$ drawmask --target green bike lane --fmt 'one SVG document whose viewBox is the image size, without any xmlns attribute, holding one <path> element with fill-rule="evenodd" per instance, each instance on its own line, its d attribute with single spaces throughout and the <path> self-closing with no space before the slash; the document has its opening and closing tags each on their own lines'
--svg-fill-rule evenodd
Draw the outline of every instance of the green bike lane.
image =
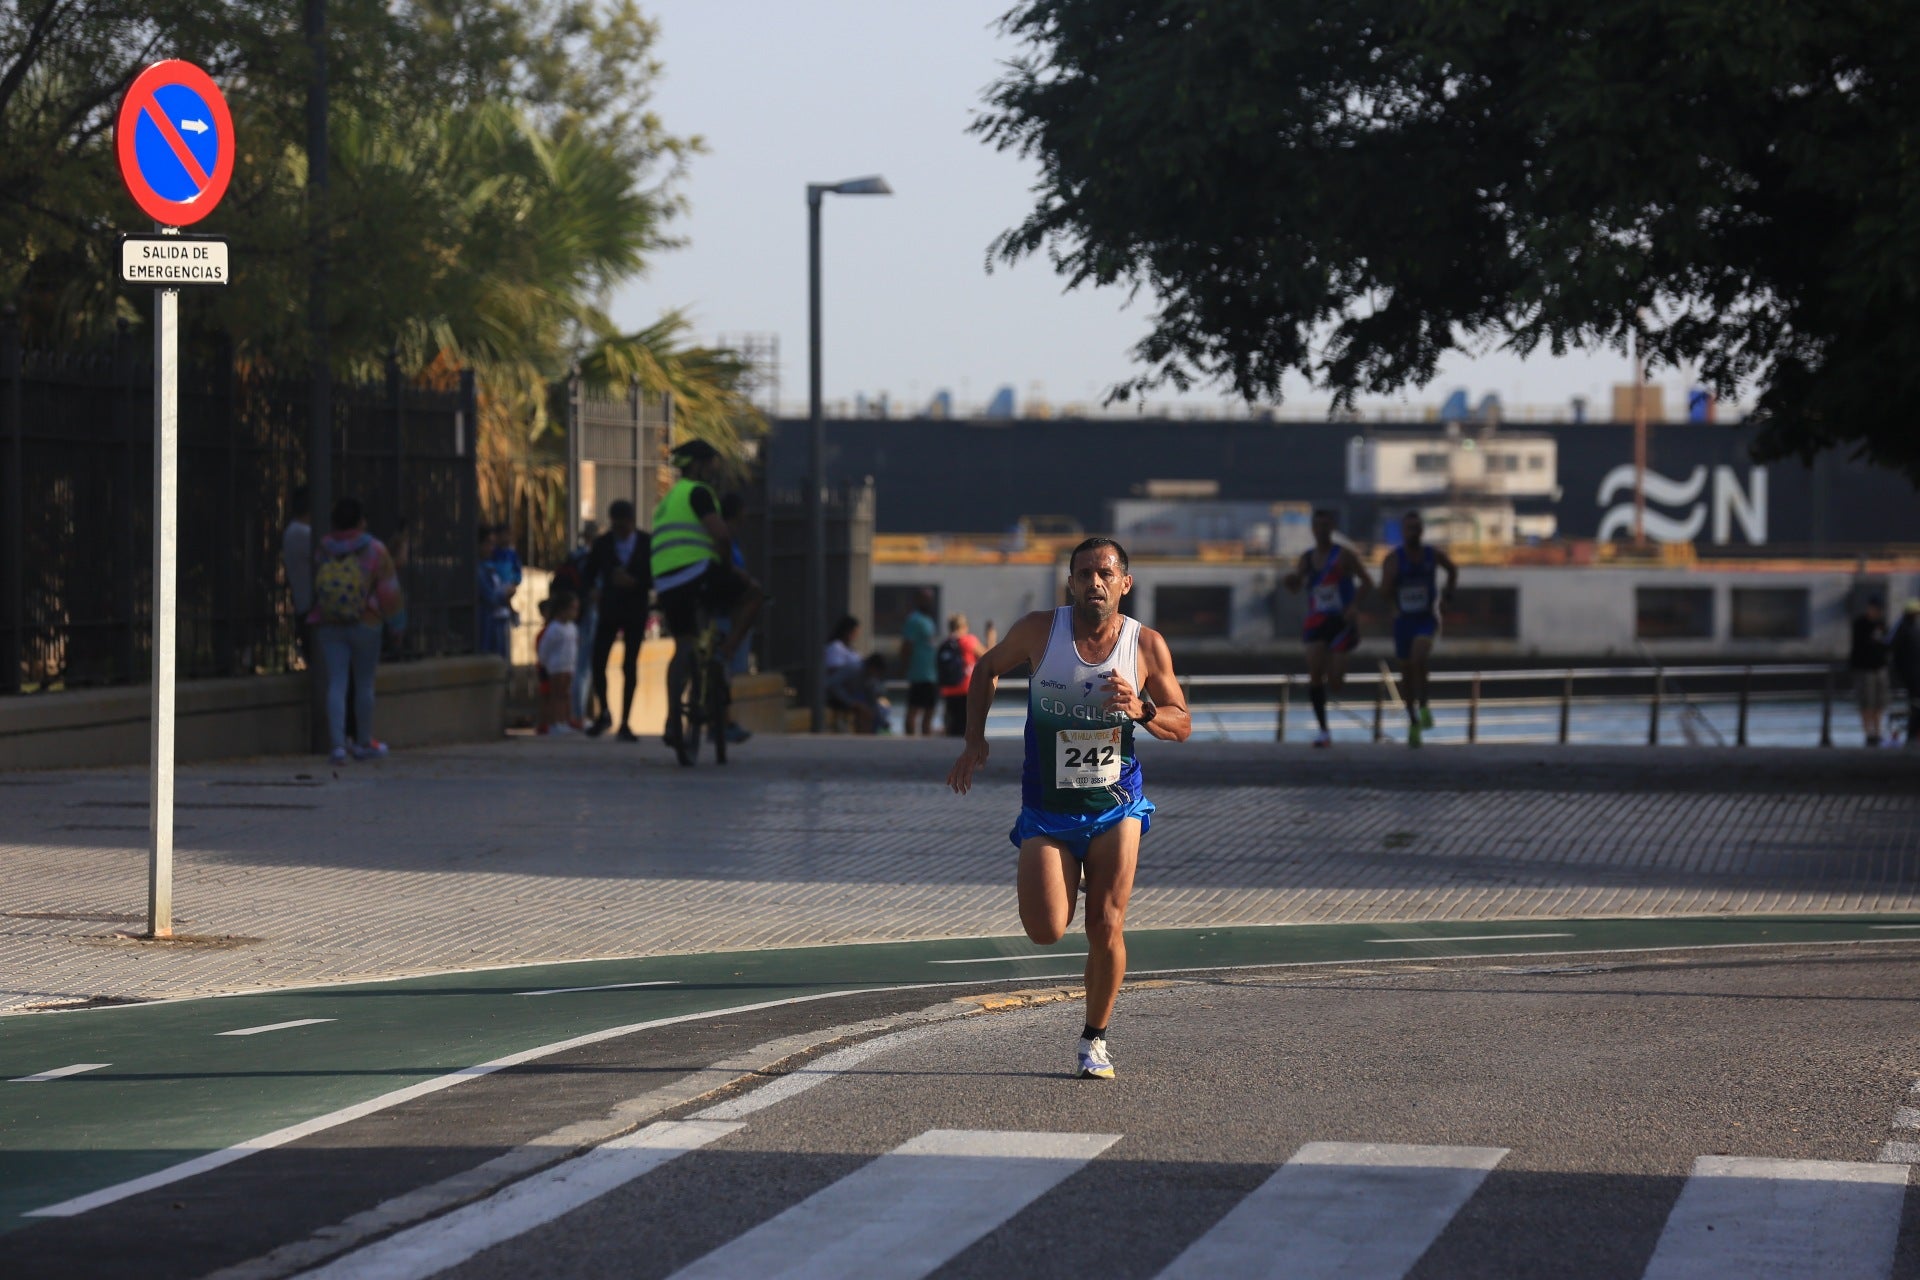
<svg viewBox="0 0 1920 1280">
<path fill-rule="evenodd" d="M 36 1211 L 80 1212 L 475 1078 L 601 1039 L 668 1031 L 675 1022 L 862 992 L 1078 978 L 1085 943 L 1070 936 L 1053 950 L 1035 948 L 1023 938 L 975 938 L 569 962 L 0 1018 L 0 1232 L 26 1225 Z M 1274 926 L 1130 932 L 1130 970 L 1137 978 L 1153 972 L 1762 946 L 1787 947 L 1920 939 L 1920 915 L 1712 917 Z"/>
</svg>

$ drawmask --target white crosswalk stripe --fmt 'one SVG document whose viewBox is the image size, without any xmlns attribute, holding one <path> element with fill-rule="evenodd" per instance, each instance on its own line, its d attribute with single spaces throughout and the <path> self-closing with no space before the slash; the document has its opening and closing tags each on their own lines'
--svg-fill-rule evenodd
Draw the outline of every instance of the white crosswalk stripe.
<svg viewBox="0 0 1920 1280">
<path fill-rule="evenodd" d="M 1752 1280 L 1885 1280 L 1894 1261 L 1908 1171 L 1904 1165 L 1760 1159 L 1710 1156 L 1699 1158 L 1670 1215 L 1645 1274 L 1645 1280 L 1693 1280 L 1737 1276 Z"/>
<path fill-rule="evenodd" d="M 682 1270 L 675 1280 L 731 1280 L 742 1276 L 786 1280 L 919 1280 L 1047 1192 L 1118 1140 L 1118 1135 L 1100 1134 L 932 1130 L 896 1148 Z"/>
<path fill-rule="evenodd" d="M 1346 1280 L 1399 1280 L 1417 1261 L 1508 1151 L 1492 1148 L 1317 1142 L 1305 1145 L 1285 1165 L 1175 1259 L 1161 1275 L 1162 1280 L 1229 1280 L 1240 1277 L 1342 1278 Z"/>
</svg>

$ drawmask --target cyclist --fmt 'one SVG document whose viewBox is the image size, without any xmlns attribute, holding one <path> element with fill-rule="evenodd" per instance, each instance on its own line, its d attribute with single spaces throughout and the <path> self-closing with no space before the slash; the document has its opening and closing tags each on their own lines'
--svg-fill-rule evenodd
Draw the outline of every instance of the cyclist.
<svg viewBox="0 0 1920 1280">
<path fill-rule="evenodd" d="M 667 674 L 667 722 L 663 740 L 676 751 L 682 764 L 691 764 L 696 745 L 685 742 L 682 700 L 691 677 L 701 612 L 731 619 L 718 653 L 723 666 L 729 665 L 745 640 L 763 598 L 759 585 L 733 564 L 733 536 L 720 512 L 720 500 L 713 485 L 720 475 L 720 454 L 706 441 L 690 440 L 676 447 L 669 456 L 682 475 L 655 508 L 652 524 L 651 567 L 659 610 L 676 646 Z"/>
</svg>

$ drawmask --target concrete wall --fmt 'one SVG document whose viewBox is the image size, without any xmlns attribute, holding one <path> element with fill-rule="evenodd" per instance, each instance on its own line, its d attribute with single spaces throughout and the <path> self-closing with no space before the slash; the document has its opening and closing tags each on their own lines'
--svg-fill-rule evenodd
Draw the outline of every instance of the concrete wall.
<svg viewBox="0 0 1920 1280">
<path fill-rule="evenodd" d="M 141 764 L 148 760 L 150 690 L 146 685 L 0 698 L 0 771 Z M 504 664 L 496 657 L 446 658 L 381 666 L 376 683 L 375 735 L 397 749 L 498 738 L 503 731 L 506 693 Z M 299 755 L 311 751 L 311 707 L 307 675 L 291 675 L 180 682 L 177 693 L 177 758 L 183 762 L 266 755 Z"/>
</svg>

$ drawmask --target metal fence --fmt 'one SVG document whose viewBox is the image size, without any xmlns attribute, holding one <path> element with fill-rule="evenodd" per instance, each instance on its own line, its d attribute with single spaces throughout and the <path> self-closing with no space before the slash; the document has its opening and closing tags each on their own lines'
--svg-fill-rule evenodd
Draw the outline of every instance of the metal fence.
<svg viewBox="0 0 1920 1280">
<path fill-rule="evenodd" d="M 79 352 L 24 350 L 10 317 L 0 318 L 0 683 L 0 693 L 140 682 L 150 670 L 153 401 L 148 344 L 122 332 L 103 348 Z M 293 667 L 294 621 L 279 562 L 292 491 L 307 472 L 308 385 L 253 373 L 224 358 L 182 368 L 180 386 L 179 675 L 194 678 L 276 672 Z M 384 382 L 336 387 L 333 460 L 334 493 L 362 499 L 372 531 L 395 548 L 409 602 L 409 625 L 397 657 L 472 651 L 474 639 L 477 414 L 471 373 L 446 390 L 415 386 L 390 367 Z"/>
</svg>

